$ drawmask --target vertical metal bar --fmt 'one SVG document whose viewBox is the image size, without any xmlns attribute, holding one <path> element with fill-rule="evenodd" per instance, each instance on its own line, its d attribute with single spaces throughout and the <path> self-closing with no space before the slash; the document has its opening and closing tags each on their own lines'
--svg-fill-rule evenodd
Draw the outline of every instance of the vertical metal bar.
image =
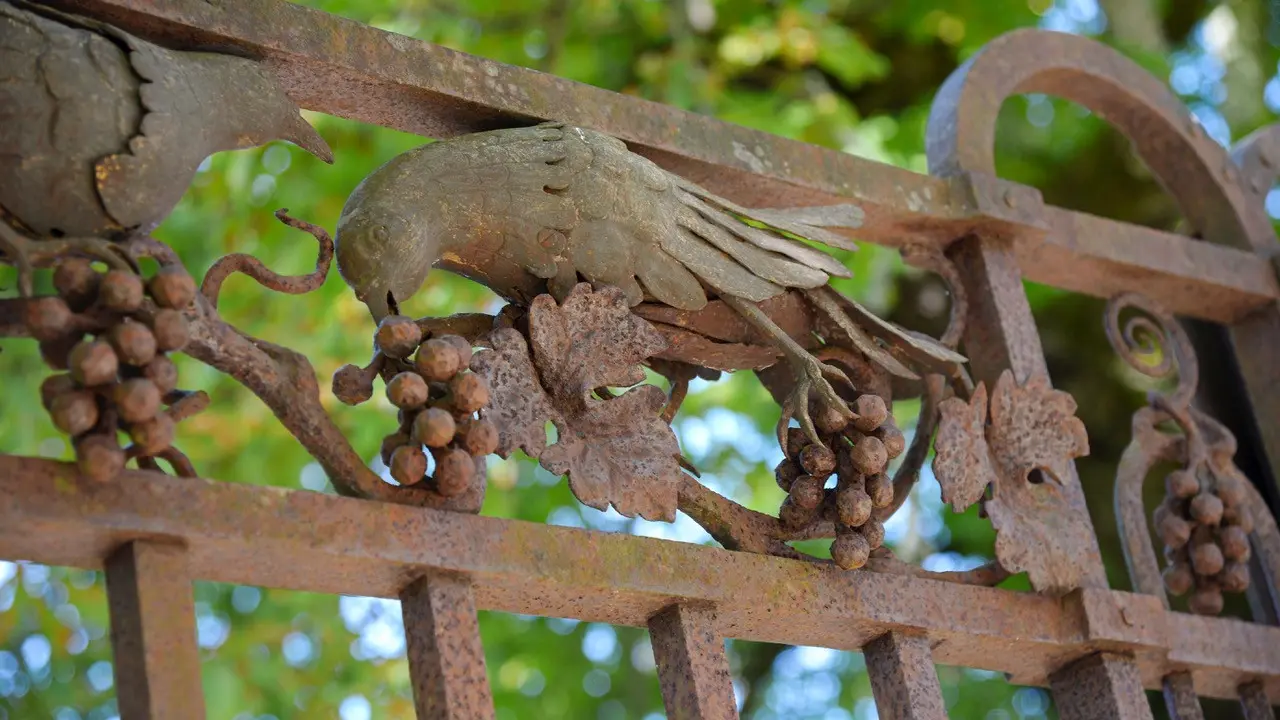
<svg viewBox="0 0 1280 720">
<path fill-rule="evenodd" d="M 932 655 L 931 645 L 926 637 L 890 632 L 877 638 L 863 649 L 878 715 L 882 720 L 945 720 L 946 712 Z"/>
<path fill-rule="evenodd" d="M 964 345 L 976 378 L 990 385 L 1008 368 L 1020 384 L 1037 374 L 1047 373 L 1042 348 L 1023 286 L 1019 267 L 1006 239 L 970 236 L 956 243 L 949 253 L 963 276 L 970 303 Z M 1130 658 L 1111 654 L 1099 654 L 1081 660 L 1056 672 L 1050 682 L 1062 720 L 1149 720 L 1152 716 L 1135 662 Z M 1100 550 L 1074 463 L 1058 488 L 1066 502 L 1068 512 L 1055 518 L 1027 517 L 1025 522 L 1054 522 L 1062 536 L 1074 538 L 1072 545 L 1041 549 L 1048 563 L 1073 570 L 1075 586 L 1089 588 L 1108 588 Z"/>
<path fill-rule="evenodd" d="M 1257 681 L 1243 685 L 1239 689 L 1239 698 L 1241 707 L 1245 720 L 1276 720 L 1271 704 L 1261 681 Z"/>
<path fill-rule="evenodd" d="M 1054 672 L 1050 677 L 1050 685 L 1061 720 L 1152 720 L 1152 713 L 1136 666 L 1130 658 L 1105 652 L 1084 657 Z"/>
<path fill-rule="evenodd" d="M 133 541 L 117 549 L 106 560 L 105 565 L 118 709 L 123 720 L 203 720 L 205 713 L 192 591 L 186 563 L 186 550 L 180 546 L 147 541 Z"/>
<path fill-rule="evenodd" d="M 1280 412 L 1280 303 L 1271 302 L 1229 327 L 1209 330 L 1210 342 L 1228 351 L 1222 380 L 1216 398 L 1203 392 L 1200 398 L 1235 435 L 1239 445 L 1236 462 L 1262 491 L 1272 512 L 1280 515 L 1280 428 L 1273 420 Z M 1244 232 L 1210 240 L 1257 252 L 1260 259 L 1268 257 L 1280 279 L 1280 254 L 1276 254 L 1276 234 L 1266 214 L 1263 201 L 1280 176 L 1280 125 L 1273 124 L 1255 132 L 1235 145 L 1231 152 L 1232 159 L 1241 169 L 1241 174 L 1226 178 L 1229 189 L 1239 190 L 1249 214 L 1240 213 Z M 1248 407 L 1252 413 L 1239 413 L 1241 407 Z M 1202 377 L 1202 388 L 1210 389 Z"/>
<path fill-rule="evenodd" d="M 1280 431 L 1271 420 L 1280 410 L 1280 313 L 1273 302 L 1249 314 L 1232 325 L 1223 325 L 1188 319 L 1180 320 L 1188 331 L 1201 364 L 1200 382 L 1195 399 L 1196 406 L 1224 424 L 1236 438 L 1239 447 L 1233 461 L 1262 492 L 1269 507 L 1275 511 L 1280 500 Z"/>
<path fill-rule="evenodd" d="M 995 238 L 969 236 L 954 243 L 947 253 L 962 274 L 969 301 L 969 311 L 963 345 L 976 381 L 984 381 L 989 390 L 1004 370 L 1010 369 L 1019 385 L 1036 374 L 1048 374 L 1039 337 L 1023 285 L 1021 273 L 1008 241 Z M 1058 553 L 1071 555 L 1069 561 L 1083 570 L 1077 584 L 1082 587 L 1108 588 L 1100 551 L 1080 483 L 1072 463 L 1067 477 L 1061 478 L 1061 491 L 1073 511 L 1070 517 L 1057 517 L 1054 521 L 1062 533 L 1072 524 L 1078 524 L 1079 528 L 1071 528 L 1070 538 L 1089 538 L 1087 546 L 1055 549 Z M 1043 552 L 1052 552 L 1055 548 L 1045 548 Z"/>
<path fill-rule="evenodd" d="M 1238 411 L 1238 406 L 1231 408 L 1228 415 L 1243 415 L 1240 420 L 1241 428 L 1236 431 L 1237 441 L 1250 446 L 1258 475 L 1254 479 L 1255 484 L 1265 488 L 1264 494 L 1275 502 L 1280 491 L 1280 425 L 1275 419 L 1280 413 L 1280 310 L 1279 303 L 1271 303 L 1228 328 L 1235 366 L 1247 395 L 1248 404 L 1252 417 Z"/>
<path fill-rule="evenodd" d="M 670 720 L 735 720 L 738 714 L 723 637 L 718 632 L 715 612 L 712 608 L 682 604 L 669 606 L 650 618 L 648 625 L 666 711 Z"/>
<path fill-rule="evenodd" d="M 1258 549 L 1259 540 L 1252 539 L 1255 548 L 1248 562 L 1250 574 L 1250 583 L 1246 591 L 1246 597 L 1250 610 L 1250 616 L 1254 623 L 1268 625 L 1280 625 L 1280 620 L 1277 616 L 1277 610 L 1280 606 L 1280 589 L 1273 585 L 1264 564 L 1264 559 Z M 1256 512 L 1270 512 L 1263 503 L 1256 508 Z"/>
<path fill-rule="evenodd" d="M 1012 369 L 1018 383 L 1037 373 L 1044 372 L 1046 368 L 1037 328 L 1025 295 L 1020 272 L 1010 244 L 997 239 L 969 236 L 954 243 L 948 251 L 964 279 L 970 302 L 970 311 L 963 343 L 977 382 L 985 381 L 990 387 L 1005 369 Z"/>
<path fill-rule="evenodd" d="M 1204 715 L 1194 688 L 1191 674 L 1185 671 L 1172 673 L 1164 677 L 1162 683 L 1163 695 L 1171 720 L 1204 720 Z"/>
<path fill-rule="evenodd" d="M 407 652 L 418 720 L 480 720 L 494 717 L 494 709 L 471 583 L 466 576 L 433 572 L 411 583 L 400 594 L 406 636 Z"/>
</svg>

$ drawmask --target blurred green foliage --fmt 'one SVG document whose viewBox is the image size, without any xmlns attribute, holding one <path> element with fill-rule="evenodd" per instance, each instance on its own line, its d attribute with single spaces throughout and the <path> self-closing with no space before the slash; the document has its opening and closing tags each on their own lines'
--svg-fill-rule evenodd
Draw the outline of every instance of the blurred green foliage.
<svg viewBox="0 0 1280 720">
<path fill-rule="evenodd" d="M 923 131 L 932 94 L 957 64 L 1000 32 L 1033 25 L 1099 36 L 1170 80 L 1214 137 L 1225 143 L 1268 121 L 1280 98 L 1280 81 L 1274 80 L 1276 23 L 1262 0 L 1164 0 L 870 0 L 307 0 L 314 7 L 442 45 L 705 113 L 744 125 L 924 172 Z M 196 598 L 210 720 L 329 717 L 357 720 L 412 717 L 400 615 L 394 602 L 197 583 Z M 338 155 L 331 167 L 286 144 L 214 156 L 159 233 L 198 276 L 225 252 L 251 252 L 282 273 L 306 272 L 314 262 L 314 241 L 271 217 L 277 207 L 332 229 L 346 196 L 366 173 L 423 138 L 309 113 Z M 0 563 L 0 719 L 106 720 L 115 716 L 102 577 L 80 570 Z M 485 613 L 481 622 L 499 718 L 658 718 L 663 708 L 644 630 Z M 1001 174 L 1040 187 L 1051 203 L 1157 227 L 1174 228 L 1178 212 L 1120 138 L 1097 118 L 1067 103 L 1031 96 L 1006 105 L 997 142 Z M 1094 453 L 1078 464 L 1115 588 L 1128 588 L 1116 541 L 1109 486 L 1139 395 L 1116 367 L 1101 331 L 1101 302 L 1029 285 L 1054 383 L 1077 395 Z M 182 387 L 209 391 L 213 406 L 180 427 L 179 442 L 207 478 L 325 491 L 324 474 L 249 392 L 196 362 L 181 360 Z M 757 509 L 775 510 L 782 496 L 770 471 L 779 456 L 767 438 L 778 411 L 753 377 L 744 374 L 697 387 L 676 422 L 683 447 L 714 487 Z M 730 641 L 730 654 L 745 718 L 875 718 L 861 655 Z M 220 308 L 225 318 L 252 335 L 296 348 L 313 359 L 323 387 L 337 366 L 366 359 L 371 328 L 366 315 L 334 272 L 321 290 L 302 297 L 272 296 L 242 276 L 229 280 Z M 523 461 L 492 464 L 485 514 L 701 542 L 711 541 L 686 519 L 671 526 L 630 520 L 577 505 L 563 483 Z M 973 565 L 990 556 L 993 534 L 977 513 L 943 514 L 935 483 L 927 479 L 889 529 L 899 555 L 937 569 Z M 838 288 L 908 327 L 936 333 L 945 321 L 945 297 L 936 279 L 906 270 L 893 252 L 868 245 L 844 257 L 856 274 Z M 44 373 L 33 343 L 11 341 L 0 355 L 0 450 L 67 458 L 69 450 L 40 409 L 36 389 Z M 1046 692 L 1010 686 L 992 673 L 938 668 L 951 717 L 993 720 L 1055 716 Z M 418 315 L 494 309 L 495 297 L 485 289 L 437 272 L 405 310 Z M 324 401 L 357 448 L 374 463 L 379 441 L 395 424 L 383 399 L 354 409 L 340 405 L 326 390 Z M 900 401 L 893 410 L 904 427 L 911 426 L 917 405 Z M 11 292 L 13 273 L 5 269 L 0 284 Z"/>
</svg>

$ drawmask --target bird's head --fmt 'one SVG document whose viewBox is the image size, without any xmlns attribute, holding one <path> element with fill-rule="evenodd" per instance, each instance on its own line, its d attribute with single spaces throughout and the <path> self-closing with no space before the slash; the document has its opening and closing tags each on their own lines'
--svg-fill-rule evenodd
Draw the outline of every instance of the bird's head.
<svg viewBox="0 0 1280 720">
<path fill-rule="evenodd" d="M 398 313 L 397 304 L 406 301 L 421 287 L 437 257 L 435 244 L 420 223 L 413 222 L 411 215 L 371 190 L 368 179 L 350 197 L 338 222 L 335 242 L 337 265 L 340 275 L 353 290 L 359 300 L 367 305 L 376 324 L 388 315 Z"/>
</svg>

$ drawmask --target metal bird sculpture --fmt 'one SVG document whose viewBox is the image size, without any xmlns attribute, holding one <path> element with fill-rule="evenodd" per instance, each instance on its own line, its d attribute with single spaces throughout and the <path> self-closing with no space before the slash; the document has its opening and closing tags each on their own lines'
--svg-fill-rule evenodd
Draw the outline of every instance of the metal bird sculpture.
<svg viewBox="0 0 1280 720">
<path fill-rule="evenodd" d="M 347 200 L 335 236 L 338 270 L 378 322 L 418 290 L 434 266 L 482 283 L 507 300 L 523 306 L 545 291 L 561 300 L 581 280 L 619 287 L 633 307 L 647 300 L 690 312 L 702 309 L 713 294 L 771 340 L 794 373 L 789 403 L 807 434 L 818 442 L 808 411 L 810 395 L 846 416 L 853 414 L 828 380 L 848 381 L 839 369 L 819 361 L 772 321 L 757 304 L 794 288 L 839 327 L 855 347 L 890 372 L 914 378 L 914 373 L 871 337 L 899 336 L 915 360 L 949 375 L 965 359 L 944 346 L 886 324 L 829 287 L 828 279 L 852 274 L 838 259 L 800 240 L 854 250 L 851 240 L 824 228 L 859 226 L 861 209 L 848 205 L 783 210 L 742 208 L 664 170 L 606 134 L 556 123 L 485 132 L 428 144 L 395 157 L 365 179 Z"/>
<path fill-rule="evenodd" d="M 39 238 L 120 238 L 131 233 L 148 233 L 167 216 L 186 190 L 200 163 L 213 152 L 257 146 L 275 139 L 289 140 L 329 163 L 333 161 L 330 149 L 276 82 L 255 61 L 217 53 L 174 51 L 139 39 L 110 25 L 15 0 L 0 3 L 0 186 L 0 206 L 5 214 L 0 245 L 11 263 L 20 264 L 31 239 L 15 233 L 14 226 Z"/>
</svg>

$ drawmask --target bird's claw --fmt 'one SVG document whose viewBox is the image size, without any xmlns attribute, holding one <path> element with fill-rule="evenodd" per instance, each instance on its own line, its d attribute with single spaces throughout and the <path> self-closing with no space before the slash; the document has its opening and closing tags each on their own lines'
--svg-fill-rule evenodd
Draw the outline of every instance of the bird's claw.
<svg viewBox="0 0 1280 720">
<path fill-rule="evenodd" d="M 822 444 L 809 410 L 811 397 L 815 392 L 819 403 L 835 410 L 846 418 L 852 419 L 856 416 L 844 400 L 838 395 L 828 380 L 829 377 L 853 387 L 852 381 L 838 368 L 821 362 L 812 356 L 807 355 L 795 363 L 795 386 L 784 405 L 777 430 L 780 445 L 786 453 L 786 432 L 792 418 L 796 418 L 802 430 L 813 444 Z"/>
</svg>

